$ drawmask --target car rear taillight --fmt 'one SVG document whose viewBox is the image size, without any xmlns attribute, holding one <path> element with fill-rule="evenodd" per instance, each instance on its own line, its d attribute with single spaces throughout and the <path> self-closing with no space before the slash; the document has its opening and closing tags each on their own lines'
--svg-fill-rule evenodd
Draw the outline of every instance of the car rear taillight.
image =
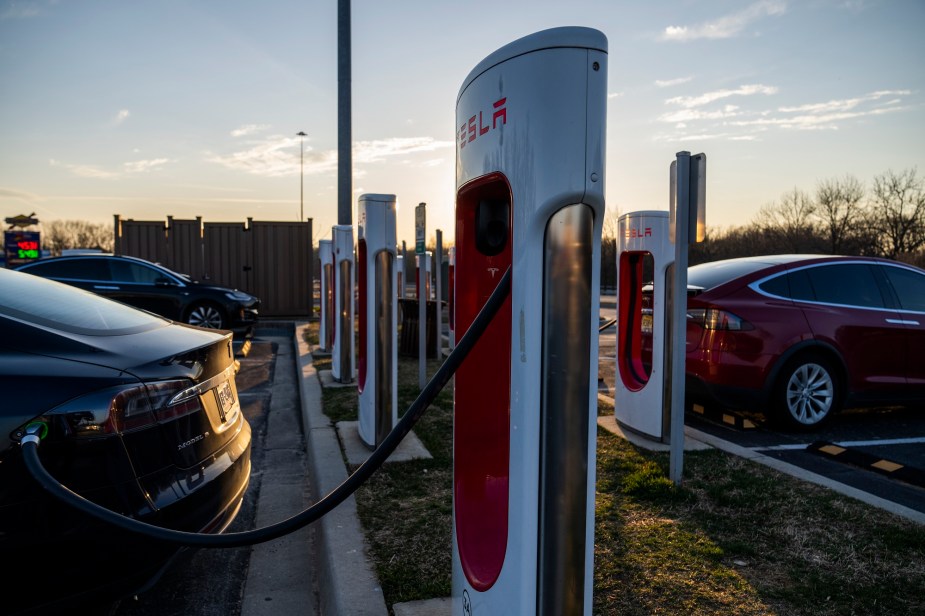
<svg viewBox="0 0 925 616">
<path fill-rule="evenodd" d="M 45 417 L 57 419 L 66 436 L 81 438 L 103 437 L 144 428 L 159 422 L 173 419 L 202 410 L 198 396 L 177 396 L 190 389 L 191 381 L 182 379 L 104 389 L 72 400 L 47 413 Z"/>
<path fill-rule="evenodd" d="M 716 331 L 737 331 L 754 329 L 751 324 L 732 313 L 724 310 L 713 308 L 695 308 L 687 310 L 687 315 L 688 321 L 699 325 L 705 329 Z"/>
</svg>

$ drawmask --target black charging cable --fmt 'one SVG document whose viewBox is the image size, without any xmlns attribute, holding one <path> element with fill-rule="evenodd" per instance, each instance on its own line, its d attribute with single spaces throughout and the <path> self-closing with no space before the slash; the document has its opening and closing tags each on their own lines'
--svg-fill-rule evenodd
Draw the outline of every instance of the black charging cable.
<svg viewBox="0 0 925 616">
<path fill-rule="evenodd" d="M 20 443 L 25 465 L 42 487 L 55 496 L 78 510 L 123 529 L 175 544 L 198 547 L 229 548 L 256 544 L 276 539 L 316 521 L 329 512 L 355 492 L 385 461 L 409 432 L 453 375 L 484 332 L 509 295 L 511 286 L 511 268 L 509 267 L 491 295 L 455 348 L 408 409 L 403 417 L 370 457 L 341 484 L 321 499 L 303 511 L 287 519 L 261 529 L 225 534 L 205 534 L 168 529 L 138 521 L 100 506 L 74 492 L 59 482 L 42 466 L 38 453 L 44 424 L 31 423 Z"/>
</svg>

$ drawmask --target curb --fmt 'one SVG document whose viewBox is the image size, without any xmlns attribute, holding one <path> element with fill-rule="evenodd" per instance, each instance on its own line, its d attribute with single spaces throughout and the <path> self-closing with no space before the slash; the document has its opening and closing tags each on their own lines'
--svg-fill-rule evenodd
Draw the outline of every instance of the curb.
<svg viewBox="0 0 925 616">
<path fill-rule="evenodd" d="M 317 571 L 321 614 L 332 614 L 348 616 L 387 616 L 388 612 L 380 585 L 368 556 L 368 546 L 357 515 L 355 498 L 351 496 L 318 522 L 317 533 Z M 306 440 L 307 462 L 314 498 L 327 494 L 348 478 L 335 428 L 322 411 L 320 378 L 312 363 L 311 350 L 303 335 L 308 324 L 300 324 L 295 330 L 293 338 L 298 373 L 303 425 Z"/>
</svg>

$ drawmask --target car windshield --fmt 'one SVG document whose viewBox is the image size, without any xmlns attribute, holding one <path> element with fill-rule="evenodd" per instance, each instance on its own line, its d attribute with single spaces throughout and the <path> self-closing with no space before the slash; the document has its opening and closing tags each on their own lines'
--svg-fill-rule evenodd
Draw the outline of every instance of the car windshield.
<svg viewBox="0 0 925 616">
<path fill-rule="evenodd" d="M 69 286 L 26 273 L 0 269 L 0 314 L 21 321 L 80 335 L 118 335 L 138 332 L 163 326 L 168 322 L 153 315 Z"/>
</svg>

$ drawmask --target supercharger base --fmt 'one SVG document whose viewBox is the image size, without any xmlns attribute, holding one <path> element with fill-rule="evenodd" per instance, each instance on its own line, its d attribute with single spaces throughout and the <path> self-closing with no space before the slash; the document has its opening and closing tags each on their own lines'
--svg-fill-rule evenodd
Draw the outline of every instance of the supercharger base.
<svg viewBox="0 0 925 616">
<path fill-rule="evenodd" d="M 357 384 L 359 396 L 358 429 L 359 437 L 368 448 L 374 449 L 382 442 L 398 421 L 397 406 L 397 278 L 396 255 L 396 199 L 394 195 L 364 194 L 359 197 L 357 217 L 357 255 L 358 323 L 358 359 Z"/>
<path fill-rule="evenodd" d="M 614 397 L 614 417 L 622 427 L 656 441 L 663 442 L 668 438 L 669 418 L 664 402 L 666 381 L 665 356 L 667 312 L 666 297 L 670 268 L 674 261 L 674 246 L 669 235 L 669 212 L 660 210 L 630 212 L 619 217 L 617 240 L 617 320 L 616 371 Z"/>
<path fill-rule="evenodd" d="M 601 224 L 603 220 L 607 84 L 607 37 L 589 28 L 555 28 L 520 39 L 491 54 L 473 69 L 460 89 L 456 110 L 457 172 L 454 325 L 459 340 L 508 267 L 512 269 L 512 294 L 455 375 L 454 402 L 453 592 L 451 602 L 453 615 L 591 614 L 596 436 L 599 276 Z"/>
</svg>

